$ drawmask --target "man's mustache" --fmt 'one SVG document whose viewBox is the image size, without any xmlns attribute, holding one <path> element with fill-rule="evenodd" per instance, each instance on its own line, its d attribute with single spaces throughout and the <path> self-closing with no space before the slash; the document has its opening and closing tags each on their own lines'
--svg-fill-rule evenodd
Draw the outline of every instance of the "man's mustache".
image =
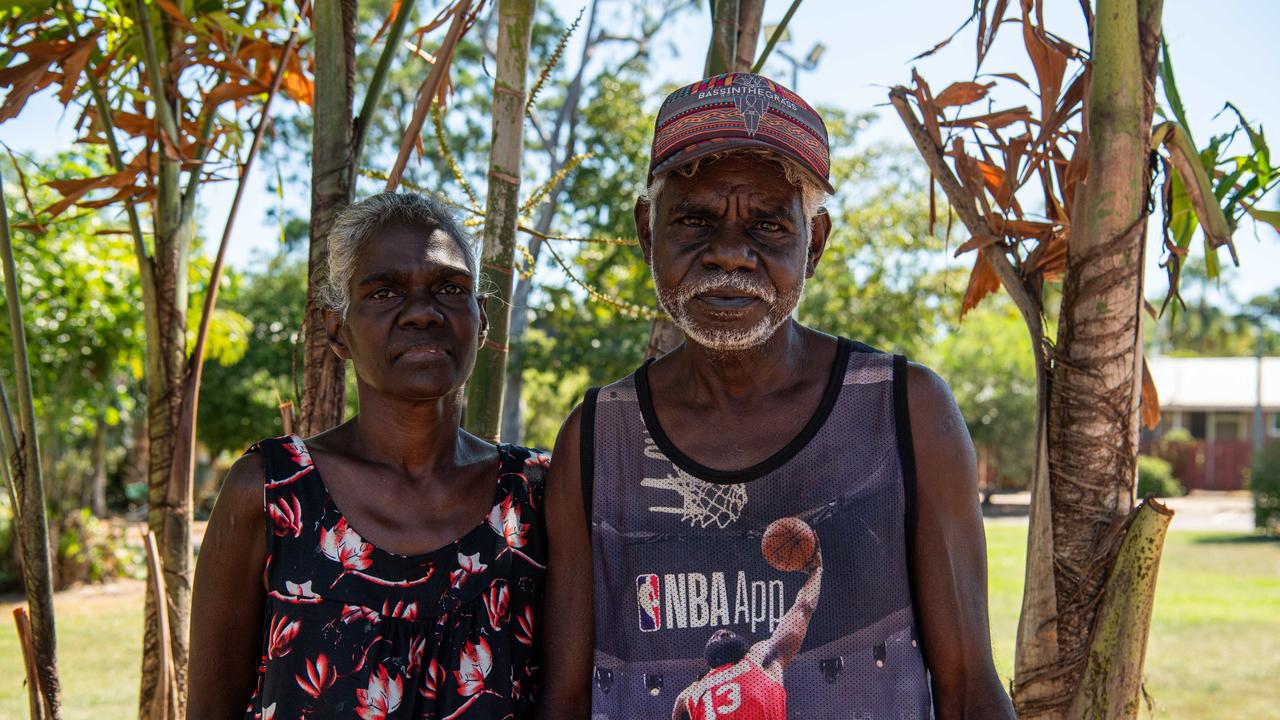
<svg viewBox="0 0 1280 720">
<path fill-rule="evenodd" d="M 777 290 L 761 279 L 742 273 L 724 273 L 722 274 L 700 276 L 689 282 L 680 285 L 676 288 L 678 300 L 682 304 L 700 295 L 721 291 L 734 291 L 754 296 L 769 305 L 777 301 Z"/>
</svg>

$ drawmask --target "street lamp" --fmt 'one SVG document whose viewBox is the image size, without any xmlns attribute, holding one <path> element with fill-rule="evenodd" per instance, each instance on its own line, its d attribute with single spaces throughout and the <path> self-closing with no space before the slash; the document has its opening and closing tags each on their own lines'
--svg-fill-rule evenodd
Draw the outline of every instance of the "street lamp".
<svg viewBox="0 0 1280 720">
<path fill-rule="evenodd" d="M 826 49 L 824 43 L 818 42 L 813 45 L 803 59 L 795 57 L 780 47 L 775 46 L 774 52 L 789 63 L 792 69 L 792 74 L 790 88 L 793 92 L 798 92 L 798 81 L 799 71 L 803 69 L 808 72 L 815 70 Z M 778 45 L 790 43 L 791 38 L 789 29 L 784 29 L 778 40 Z M 777 23 L 764 26 L 763 32 L 765 37 L 772 37 L 777 28 Z"/>
</svg>

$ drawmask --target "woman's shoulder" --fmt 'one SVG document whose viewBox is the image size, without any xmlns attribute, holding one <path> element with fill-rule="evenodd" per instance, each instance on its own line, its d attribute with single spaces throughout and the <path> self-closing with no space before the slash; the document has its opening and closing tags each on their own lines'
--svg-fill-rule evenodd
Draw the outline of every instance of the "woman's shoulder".
<svg viewBox="0 0 1280 720">
<path fill-rule="evenodd" d="M 522 472 L 528 475 L 537 475 L 540 479 L 545 475 L 551 460 L 551 454 L 547 451 L 532 447 L 504 443 L 498 445 L 498 451 L 504 466 L 519 466 L 518 472 Z"/>
</svg>

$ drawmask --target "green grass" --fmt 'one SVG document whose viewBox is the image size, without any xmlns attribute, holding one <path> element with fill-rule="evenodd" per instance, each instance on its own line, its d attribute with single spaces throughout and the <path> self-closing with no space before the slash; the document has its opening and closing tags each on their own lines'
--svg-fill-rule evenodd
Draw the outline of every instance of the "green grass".
<svg viewBox="0 0 1280 720">
<path fill-rule="evenodd" d="M 1280 718 L 1280 575 L 1280 542 L 1217 533 L 1175 532 L 1168 536 L 1160 573 L 1153 629 L 1146 662 L 1147 690 L 1154 700 L 1154 717 L 1195 720 Z M 142 584 L 134 582 L 102 590 L 90 589 L 60 595 L 56 602 L 65 710 L 67 720 L 136 718 L 141 623 Z M 997 667 L 1007 682 L 1012 673 L 1016 621 L 1022 590 L 1025 525 L 997 521 L 987 525 L 993 646 Z M 26 718 L 26 699 L 16 635 L 11 629 L 0 632 L 0 718 Z M 7 622 L 11 606 L 0 604 Z"/>
</svg>

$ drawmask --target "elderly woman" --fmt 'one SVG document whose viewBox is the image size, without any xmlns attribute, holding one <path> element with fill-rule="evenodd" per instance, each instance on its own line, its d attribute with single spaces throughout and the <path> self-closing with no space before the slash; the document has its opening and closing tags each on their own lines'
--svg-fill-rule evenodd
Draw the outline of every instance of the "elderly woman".
<svg viewBox="0 0 1280 720">
<path fill-rule="evenodd" d="M 584 569 L 556 562 L 565 516 L 582 525 L 582 505 L 544 482 L 547 458 L 522 447 L 491 444 L 460 429 L 463 389 L 488 326 L 476 289 L 476 262 L 465 233 L 442 204 L 421 195 L 384 193 L 354 204 L 340 217 L 330 237 L 327 331 L 332 350 L 354 364 L 360 412 L 344 424 L 305 440 L 294 435 L 259 442 L 231 467 L 200 550 L 194 589 L 188 718 L 327 718 L 467 720 L 585 716 L 584 679 L 589 672 L 589 630 L 590 592 L 580 585 Z"/>
</svg>

